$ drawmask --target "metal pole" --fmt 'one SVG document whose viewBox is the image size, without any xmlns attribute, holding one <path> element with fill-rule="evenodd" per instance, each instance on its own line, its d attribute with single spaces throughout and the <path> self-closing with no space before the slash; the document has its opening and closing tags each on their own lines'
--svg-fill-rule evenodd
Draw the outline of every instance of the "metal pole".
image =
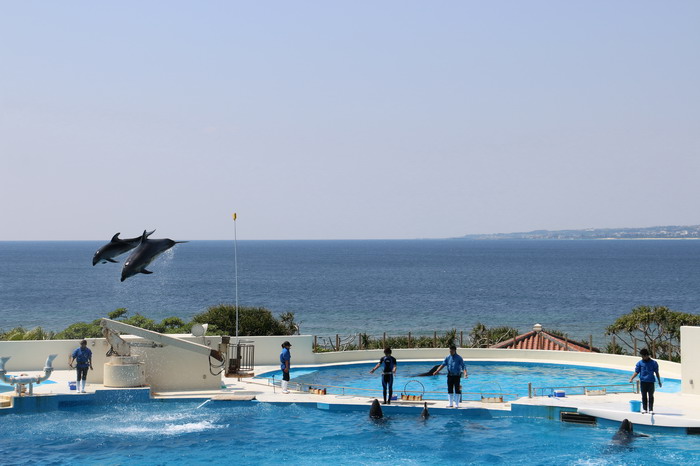
<svg viewBox="0 0 700 466">
<path fill-rule="evenodd" d="M 238 293 L 238 283 L 237 260 L 237 233 L 236 224 L 237 214 L 233 212 L 234 230 L 234 257 L 235 279 L 235 298 L 236 320 L 236 337 L 238 340 L 239 334 L 239 316 Z"/>
</svg>

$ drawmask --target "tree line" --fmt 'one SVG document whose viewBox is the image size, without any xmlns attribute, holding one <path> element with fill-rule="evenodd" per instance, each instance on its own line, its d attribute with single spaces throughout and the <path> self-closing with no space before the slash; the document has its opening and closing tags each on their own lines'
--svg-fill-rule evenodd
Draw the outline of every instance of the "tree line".
<svg viewBox="0 0 700 466">
<path fill-rule="evenodd" d="M 675 311 L 663 306 L 637 306 L 606 328 L 606 335 L 612 339 L 602 351 L 615 354 L 634 354 L 646 347 L 654 358 L 680 362 L 680 326 L 700 326 L 700 315 Z M 490 327 L 478 322 L 471 330 L 464 342 L 456 329 L 451 329 L 440 335 L 392 336 L 375 337 L 361 332 L 341 347 L 346 350 L 361 349 L 380 349 L 384 347 L 401 348 L 446 347 L 453 343 L 475 348 L 486 348 L 517 336 L 520 332 L 511 326 Z M 219 304 L 197 314 L 188 323 L 178 317 L 168 317 L 159 322 L 138 314 L 127 316 L 127 309 L 121 308 L 109 313 L 108 318 L 160 333 L 183 334 L 191 333 L 193 324 L 208 324 L 209 335 L 236 335 L 236 306 L 229 304 Z M 275 317 L 270 310 L 262 307 L 239 306 L 238 311 L 238 334 L 242 336 L 299 335 L 299 328 L 294 313 L 287 312 Z M 6 331 L 0 331 L 0 340 L 40 340 L 96 338 L 103 337 L 99 319 L 91 322 L 77 322 L 58 332 L 46 331 L 39 327 L 29 330 L 19 327 Z M 566 339 L 566 333 L 552 329 L 545 329 L 549 333 Z M 587 347 L 588 342 L 568 341 Z"/>
</svg>

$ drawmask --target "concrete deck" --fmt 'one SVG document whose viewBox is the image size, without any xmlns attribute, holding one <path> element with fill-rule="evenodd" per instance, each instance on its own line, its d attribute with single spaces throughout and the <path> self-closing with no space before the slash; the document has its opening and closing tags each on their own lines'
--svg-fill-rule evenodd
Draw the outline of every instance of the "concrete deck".
<svg viewBox="0 0 700 466">
<path fill-rule="evenodd" d="M 557 398 L 547 397 L 521 398 L 508 403 L 485 403 L 478 401 L 466 401 L 460 404 L 460 409 L 447 408 L 447 401 L 425 400 L 430 412 L 437 415 L 446 414 L 470 417 L 487 417 L 508 416 L 541 417 L 559 420 L 560 412 L 565 411 L 576 412 L 595 417 L 600 421 L 618 423 L 628 418 L 639 431 L 664 431 L 682 433 L 700 433 L 700 397 L 696 395 L 675 394 L 656 392 L 655 397 L 655 414 L 631 413 L 629 400 L 639 400 L 641 395 L 632 393 L 621 393 L 592 396 L 580 395 Z M 287 394 L 282 394 L 279 386 L 275 387 L 266 380 L 253 378 L 223 378 L 221 390 L 153 392 L 145 388 L 138 390 L 146 399 L 167 400 L 194 399 L 217 402 L 256 400 L 263 403 L 290 403 L 303 404 L 326 410 L 368 410 L 374 396 L 339 395 L 333 394 L 321 395 L 292 390 Z M 99 403 L 103 393 L 109 392 L 135 390 L 104 387 L 100 384 L 87 383 L 85 395 L 70 390 L 68 382 L 75 379 L 75 371 L 55 370 L 51 376 L 50 383 L 34 384 L 34 397 L 23 396 L 22 402 L 18 403 L 14 391 L 0 392 L 0 414 L 11 412 L 23 412 L 15 406 L 28 405 L 31 398 L 39 399 L 54 396 L 72 403 L 84 397 L 86 402 Z M 406 401 L 398 400 L 381 407 L 387 413 L 416 413 L 423 409 L 424 401 Z M 264 366 L 256 368 L 256 373 L 263 373 L 277 368 Z M 47 406 L 51 410 L 52 403 L 37 403 Z M 296 385 L 291 381 L 290 389 Z"/>
</svg>

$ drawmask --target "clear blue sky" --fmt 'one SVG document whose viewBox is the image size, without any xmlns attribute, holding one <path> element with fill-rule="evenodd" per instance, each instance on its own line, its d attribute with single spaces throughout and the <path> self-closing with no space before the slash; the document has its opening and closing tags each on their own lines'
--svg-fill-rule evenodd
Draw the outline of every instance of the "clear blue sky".
<svg viewBox="0 0 700 466">
<path fill-rule="evenodd" d="M 232 239 L 232 212 L 238 212 L 238 239 L 422 238 L 547 229 L 699 224 L 700 162 L 700 1 L 320 1 L 244 1 L 4 2 L 0 11 L 0 240 L 69 239 L 108 239 L 117 231 L 128 237 L 156 227 L 156 236 L 177 239 Z"/>
</svg>

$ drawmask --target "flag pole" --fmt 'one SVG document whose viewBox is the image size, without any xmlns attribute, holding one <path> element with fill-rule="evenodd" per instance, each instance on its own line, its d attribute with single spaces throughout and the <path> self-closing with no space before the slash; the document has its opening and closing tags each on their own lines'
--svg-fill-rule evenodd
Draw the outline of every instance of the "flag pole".
<svg viewBox="0 0 700 466">
<path fill-rule="evenodd" d="M 236 330 L 235 334 L 237 341 L 239 336 L 239 317 L 238 294 L 238 282 L 237 259 L 237 237 L 236 224 L 237 214 L 234 212 L 232 217 L 234 222 L 234 259 L 235 281 L 235 298 L 236 320 Z"/>
</svg>

